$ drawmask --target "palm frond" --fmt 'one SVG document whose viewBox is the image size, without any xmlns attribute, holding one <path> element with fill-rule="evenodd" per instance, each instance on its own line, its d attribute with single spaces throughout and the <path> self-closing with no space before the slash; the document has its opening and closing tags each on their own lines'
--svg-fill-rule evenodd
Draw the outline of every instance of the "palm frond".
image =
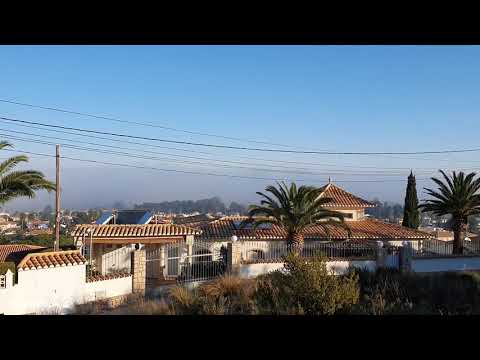
<svg viewBox="0 0 480 360">
<path fill-rule="evenodd" d="M 54 191 L 56 189 L 55 184 L 47 180 L 42 172 L 33 170 L 12 171 L 17 165 L 23 162 L 28 162 L 28 158 L 23 155 L 12 157 L 0 163 L 0 205 L 19 197 L 28 197 L 33 198 L 38 190 Z M 5 141 L 0 141 L 0 150 L 12 146 L 11 144 Z"/>
</svg>

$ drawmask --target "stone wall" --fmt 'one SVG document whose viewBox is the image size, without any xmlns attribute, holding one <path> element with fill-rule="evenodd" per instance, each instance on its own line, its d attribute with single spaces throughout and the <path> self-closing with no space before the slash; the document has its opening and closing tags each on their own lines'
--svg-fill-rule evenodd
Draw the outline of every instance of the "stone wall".
<svg viewBox="0 0 480 360">
<path fill-rule="evenodd" d="M 146 282 L 146 254 L 145 250 L 138 250 L 133 252 L 132 253 L 132 289 L 133 293 L 138 294 L 145 294 Z"/>
<path fill-rule="evenodd" d="M 232 274 L 236 274 L 239 272 L 239 268 L 241 264 L 242 253 L 241 250 L 241 244 L 238 242 L 229 242 L 227 245 L 227 268 L 228 272 Z"/>
</svg>

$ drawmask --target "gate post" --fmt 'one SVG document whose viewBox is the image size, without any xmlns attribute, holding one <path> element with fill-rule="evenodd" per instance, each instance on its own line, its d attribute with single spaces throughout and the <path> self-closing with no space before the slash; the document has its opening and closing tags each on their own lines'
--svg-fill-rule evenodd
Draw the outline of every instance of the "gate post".
<svg viewBox="0 0 480 360">
<path fill-rule="evenodd" d="M 412 258 L 412 254 L 413 250 L 411 245 L 409 241 L 405 241 L 404 240 L 403 245 L 400 249 L 399 254 L 399 270 L 403 273 L 410 272 L 412 268 L 412 263 L 411 265 Z"/>
<path fill-rule="evenodd" d="M 376 268 L 382 268 L 386 267 L 386 260 L 387 252 L 382 241 L 377 241 L 376 256 Z"/>
<path fill-rule="evenodd" d="M 237 274 L 239 269 L 238 269 L 241 263 L 241 244 L 238 243 L 240 242 L 234 241 L 230 241 L 227 245 L 227 272 L 230 274 Z"/>
<path fill-rule="evenodd" d="M 145 295 L 146 281 L 146 254 L 145 250 L 136 250 L 131 253 L 132 259 L 131 257 L 132 267 L 132 292 L 138 294 Z"/>
</svg>

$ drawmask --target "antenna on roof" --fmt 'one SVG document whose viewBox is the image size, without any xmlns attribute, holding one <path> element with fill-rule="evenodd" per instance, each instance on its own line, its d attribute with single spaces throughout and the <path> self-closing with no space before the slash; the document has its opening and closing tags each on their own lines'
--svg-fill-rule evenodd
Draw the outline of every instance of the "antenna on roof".
<svg viewBox="0 0 480 360">
<path fill-rule="evenodd" d="M 331 182 L 331 177 L 329 176 L 328 181 L 329 185 Z"/>
</svg>

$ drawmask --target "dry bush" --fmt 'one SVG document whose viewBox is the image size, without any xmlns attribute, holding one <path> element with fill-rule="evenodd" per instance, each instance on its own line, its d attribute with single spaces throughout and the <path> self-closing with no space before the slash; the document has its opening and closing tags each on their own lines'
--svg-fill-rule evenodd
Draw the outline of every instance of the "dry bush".
<svg viewBox="0 0 480 360">
<path fill-rule="evenodd" d="M 87 302 L 89 303 L 79 304 L 75 304 L 70 314 L 75 315 L 97 315 L 101 314 L 104 310 L 104 305 L 99 302 Z"/>
<path fill-rule="evenodd" d="M 255 291 L 255 280 L 247 279 L 243 279 L 235 276 L 227 275 L 210 282 L 203 284 L 198 288 L 198 293 L 205 313 L 222 313 L 226 315 L 245 314 L 254 314 L 256 307 L 253 299 L 253 295 Z"/>
<path fill-rule="evenodd" d="M 113 315 L 174 315 L 174 313 L 170 306 L 162 299 L 160 300 L 155 300 L 137 299 L 136 302 L 128 304 L 124 306 L 118 308 L 110 313 Z"/>
<path fill-rule="evenodd" d="M 47 310 L 42 310 L 38 312 L 34 313 L 34 315 L 63 315 L 64 313 L 63 309 L 59 307 L 54 307 L 56 308 L 45 309 Z"/>
<path fill-rule="evenodd" d="M 175 313 L 181 315 L 223 315 L 246 314 L 255 314 L 255 305 L 253 299 L 253 294 L 255 290 L 255 281 L 231 276 L 224 276 L 200 285 L 197 289 L 188 290 L 186 287 L 178 286 L 172 288 L 169 294 L 168 300 Z"/>
<path fill-rule="evenodd" d="M 175 286 L 170 289 L 168 295 L 168 299 L 175 313 L 181 315 L 188 315 L 199 314 L 200 310 L 199 300 L 195 290 L 189 290 L 182 286 Z"/>
<path fill-rule="evenodd" d="M 453 272 L 427 274 L 401 273 L 397 270 L 391 269 L 380 269 L 375 272 L 356 271 L 360 278 L 361 290 L 361 301 L 355 313 L 379 315 L 396 314 L 480 314 L 480 275 L 475 273 Z"/>
</svg>

